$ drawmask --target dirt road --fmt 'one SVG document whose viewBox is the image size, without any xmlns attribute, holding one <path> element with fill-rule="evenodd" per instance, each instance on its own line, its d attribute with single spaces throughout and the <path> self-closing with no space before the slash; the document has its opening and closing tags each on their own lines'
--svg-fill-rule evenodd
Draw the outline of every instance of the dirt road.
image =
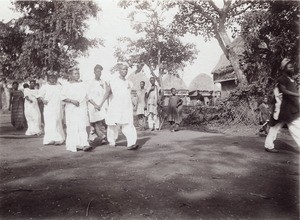
<svg viewBox="0 0 300 220">
<path fill-rule="evenodd" d="M 1 172 L 0 189 L 1 187 L 0 219 L 152 219 L 268 219 L 299 219 L 299 150 L 290 138 L 277 141 L 276 146 L 281 152 L 277 154 L 266 153 L 263 149 L 264 138 L 257 137 L 253 135 L 247 137 L 234 134 L 209 133 L 186 130 L 173 133 L 167 130 L 159 132 L 138 132 L 139 143 L 143 147 L 137 151 L 126 151 L 124 138 L 120 139 L 118 147 L 99 146 L 89 153 L 79 152 L 75 153 L 67 152 L 63 146 L 42 146 L 42 138 L 28 138 L 10 127 L 8 116 L 1 116 L 0 128 L 1 134 L 0 160 Z"/>
</svg>

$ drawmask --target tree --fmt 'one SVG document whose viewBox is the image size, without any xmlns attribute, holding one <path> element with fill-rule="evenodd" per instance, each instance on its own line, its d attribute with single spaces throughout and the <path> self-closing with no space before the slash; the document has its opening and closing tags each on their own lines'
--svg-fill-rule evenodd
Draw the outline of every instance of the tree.
<svg viewBox="0 0 300 220">
<path fill-rule="evenodd" d="M 71 66 L 76 64 L 76 58 L 87 54 L 88 49 L 101 43 L 100 40 L 94 39 L 90 40 L 85 37 L 84 33 L 87 28 L 86 20 L 91 16 L 96 17 L 99 7 L 91 1 L 86 1 L 82 2 L 76 1 L 40 1 L 17 1 L 14 3 L 16 10 L 24 15 L 11 24 L 6 35 L 2 35 L 1 47 L 15 48 L 11 41 L 7 38 L 15 32 L 20 33 L 22 40 L 20 51 L 19 42 L 17 48 L 13 49 L 9 51 L 1 50 L 1 56 L 6 56 L 8 57 L 15 56 L 16 58 L 13 68 L 2 69 L 5 75 L 11 78 L 18 78 L 23 79 L 29 77 L 43 77 L 48 70 L 60 71 L 62 69 L 67 69 Z M 7 68 L 7 60 L 0 66 Z M 15 53 L 18 48 L 20 53 Z M 5 43 L 2 39 L 6 39 Z"/>
<path fill-rule="evenodd" d="M 162 86 L 162 74 L 176 74 L 177 70 L 185 67 L 187 62 L 192 63 L 196 56 L 195 56 L 198 52 L 194 44 L 184 44 L 177 35 L 173 33 L 168 25 L 164 16 L 172 5 L 157 1 L 130 1 L 124 0 L 120 2 L 120 7 L 125 8 L 132 7 L 134 10 L 129 16 L 133 28 L 139 37 L 138 39 L 132 39 L 128 37 L 124 37 L 119 39 L 124 44 L 124 48 L 116 48 L 115 55 L 119 61 L 127 62 L 131 67 L 136 65 L 137 69 L 136 72 L 141 71 L 144 66 L 148 67 L 152 75 L 157 79 L 158 83 Z M 139 22 L 136 22 L 136 17 L 143 15 L 143 20 Z"/>
<path fill-rule="evenodd" d="M 234 1 L 228 0 L 223 0 L 223 7 L 219 8 L 213 0 L 207 0 L 205 1 L 201 0 L 199 1 L 178 1 L 179 11 L 174 20 L 174 30 L 182 34 L 189 32 L 196 35 L 202 35 L 208 40 L 213 37 L 216 38 L 222 50 L 227 58 L 231 63 L 240 85 L 246 85 L 247 81 L 246 77 L 242 70 L 239 62 L 239 58 L 231 46 L 231 39 L 227 33 L 228 29 L 236 31 L 235 23 L 237 22 L 242 14 L 259 5 L 257 1 L 238 0 Z"/>
<path fill-rule="evenodd" d="M 270 1 L 268 9 L 257 11 L 253 13 L 246 13 L 243 17 L 241 24 L 241 34 L 244 39 L 246 48 L 244 60 L 247 67 L 245 73 L 250 83 L 258 83 L 262 89 L 268 93 L 273 86 L 271 86 L 278 77 L 281 60 L 285 57 L 291 58 L 293 62 L 298 64 L 299 58 L 299 18 L 300 16 L 299 11 L 300 7 L 298 1 Z"/>
</svg>

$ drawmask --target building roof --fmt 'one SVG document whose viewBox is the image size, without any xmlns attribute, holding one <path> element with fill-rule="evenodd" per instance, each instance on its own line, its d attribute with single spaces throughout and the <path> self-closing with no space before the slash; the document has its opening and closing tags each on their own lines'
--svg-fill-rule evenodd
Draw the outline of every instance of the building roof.
<svg viewBox="0 0 300 220">
<path fill-rule="evenodd" d="M 217 64 L 213 70 L 212 69 L 213 78 L 214 82 L 221 82 L 226 81 L 235 80 L 236 78 L 233 68 L 230 62 L 226 57 L 225 54 L 222 54 Z M 233 47 L 234 51 L 236 52 L 238 56 L 243 56 L 244 48 L 244 42 L 242 38 L 243 37 L 237 37 L 232 43 L 230 47 Z"/>
<path fill-rule="evenodd" d="M 188 90 L 188 88 L 185 83 L 178 75 L 170 74 L 166 74 L 163 78 L 163 85 L 164 89 L 168 89 L 175 88 L 177 90 Z"/>
<path fill-rule="evenodd" d="M 193 91 L 197 90 L 202 91 L 213 91 L 214 89 L 214 85 L 213 78 L 208 75 L 204 73 L 201 73 L 193 79 L 188 88 L 190 90 L 188 91 Z"/>
</svg>

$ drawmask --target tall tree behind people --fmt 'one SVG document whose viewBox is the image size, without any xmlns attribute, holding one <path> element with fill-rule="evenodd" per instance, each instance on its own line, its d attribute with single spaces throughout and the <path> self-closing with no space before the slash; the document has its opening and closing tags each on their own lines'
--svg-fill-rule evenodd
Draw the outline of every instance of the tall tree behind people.
<svg viewBox="0 0 300 220">
<path fill-rule="evenodd" d="M 176 73 L 176 71 L 185 67 L 187 63 L 192 63 L 198 52 L 195 45 L 187 43 L 185 45 L 173 31 L 172 33 L 170 26 L 171 22 L 167 20 L 172 16 L 169 10 L 175 4 L 168 4 L 161 1 L 148 1 L 144 0 L 140 1 L 121 0 L 119 6 L 125 9 L 131 9 L 132 11 L 128 16 L 131 22 L 133 30 L 137 33 L 138 39 L 134 39 L 127 37 L 120 38 L 119 41 L 123 43 L 124 47 L 115 49 L 115 55 L 118 59 L 118 61 L 127 62 L 130 67 L 135 66 L 137 67 L 137 72 L 141 71 L 144 66 L 148 67 L 152 75 L 158 82 L 162 88 L 162 75 L 168 73 Z"/>
<path fill-rule="evenodd" d="M 83 35 L 87 27 L 86 20 L 91 17 L 96 17 L 100 9 L 93 1 L 40 1 L 15 1 L 14 4 L 16 10 L 22 13 L 21 17 L 6 24 L 1 23 L 0 28 L 0 56 L 5 59 L 0 59 L 0 66 L 5 76 L 17 79 L 23 79 L 31 76 L 36 78 L 45 76 L 46 72 L 50 70 L 58 71 L 63 68 L 67 68 L 76 63 L 75 59 L 79 56 L 85 55 L 90 47 L 101 44 L 100 39 L 88 39 Z"/>
<path fill-rule="evenodd" d="M 175 17 L 173 26 L 175 31 L 183 35 L 188 32 L 196 35 L 200 35 L 204 36 L 206 40 L 213 38 L 217 40 L 222 50 L 227 58 L 230 62 L 234 70 L 240 85 L 247 85 L 247 80 L 239 62 L 239 58 L 231 46 L 232 42 L 228 34 L 228 30 L 231 30 L 233 34 L 237 31 L 237 26 L 235 25 L 243 13 L 252 9 L 255 7 L 263 7 L 264 5 L 258 1 L 253 1 L 237 0 L 233 1 L 229 0 L 223 0 L 223 6 L 219 7 L 213 0 L 201 0 L 199 1 L 178 1 L 179 11 Z"/>
</svg>

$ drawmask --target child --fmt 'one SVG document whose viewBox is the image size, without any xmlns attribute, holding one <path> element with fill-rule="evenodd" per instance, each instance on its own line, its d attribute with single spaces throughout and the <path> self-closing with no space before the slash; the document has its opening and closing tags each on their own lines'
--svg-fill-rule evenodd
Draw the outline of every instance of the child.
<svg viewBox="0 0 300 220">
<path fill-rule="evenodd" d="M 25 135 L 41 135 L 42 131 L 41 130 L 41 115 L 37 99 L 38 93 L 37 95 L 37 90 L 31 90 L 28 84 L 26 82 L 23 86 L 24 90 L 24 99 L 25 97 L 24 109 L 25 115 L 27 122 L 28 127 L 26 132 Z"/>
<path fill-rule="evenodd" d="M 74 67 L 69 70 L 70 72 L 70 79 L 69 83 L 63 88 L 62 95 L 62 99 L 65 103 L 65 110 L 66 124 L 67 128 L 66 131 L 67 135 L 66 142 L 66 149 L 72 152 L 77 152 L 77 149 L 81 150 L 88 151 L 92 149 L 88 142 L 88 137 L 86 127 L 89 126 L 87 106 L 87 94 L 84 83 L 80 81 L 80 75 L 78 67 Z"/>
<path fill-rule="evenodd" d="M 268 98 L 266 97 L 264 97 L 263 102 L 259 105 L 258 110 L 259 108 L 259 124 L 262 125 L 262 126 L 259 131 L 260 132 L 264 132 L 266 135 L 268 132 L 268 124 L 270 116 L 270 112 L 268 103 Z"/>
<path fill-rule="evenodd" d="M 65 138 L 62 123 L 62 112 L 61 93 L 62 87 L 57 82 L 57 76 L 53 73 L 49 72 L 47 76 L 47 84 L 42 86 L 39 92 L 40 99 L 44 106 L 43 115 L 44 113 L 44 133 L 45 133 L 43 141 L 43 145 L 60 145 L 64 142 Z"/>
<path fill-rule="evenodd" d="M 168 120 L 170 123 L 172 132 L 177 131 L 178 131 L 179 125 L 180 124 L 182 119 L 181 110 L 183 101 L 176 95 L 177 92 L 175 88 L 172 88 L 171 91 L 171 95 L 169 99 L 168 110 L 167 112 L 168 116 Z"/>
</svg>

